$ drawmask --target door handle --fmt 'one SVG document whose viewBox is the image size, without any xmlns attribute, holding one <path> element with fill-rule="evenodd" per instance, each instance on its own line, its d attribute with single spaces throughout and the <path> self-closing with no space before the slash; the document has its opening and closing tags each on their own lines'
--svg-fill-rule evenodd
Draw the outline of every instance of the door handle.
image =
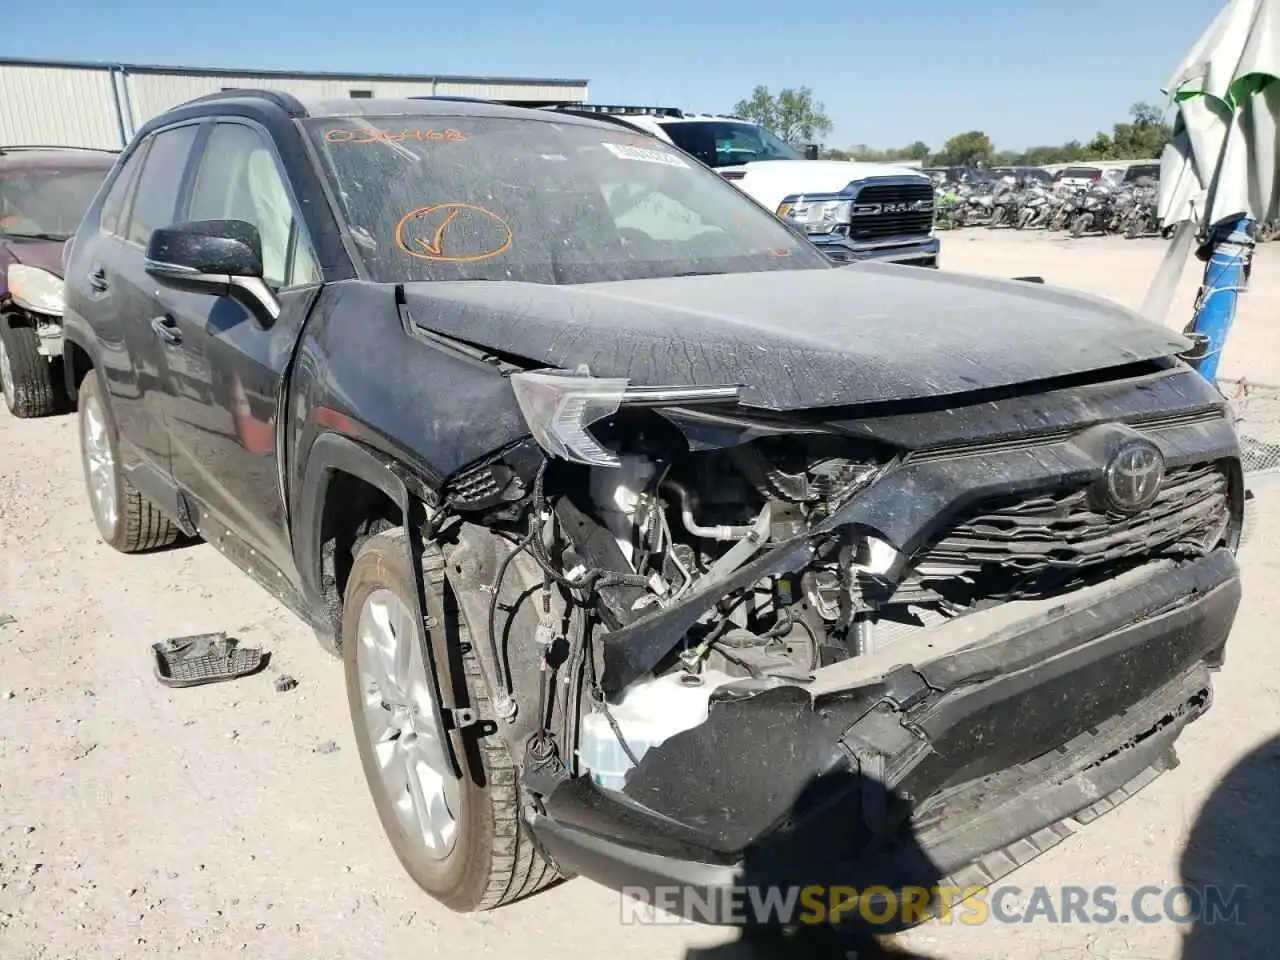
<svg viewBox="0 0 1280 960">
<path fill-rule="evenodd" d="M 105 270 L 99 266 L 91 269 L 87 277 L 87 281 L 92 290 L 99 293 L 104 293 L 108 291 L 110 285 Z"/>
<path fill-rule="evenodd" d="M 176 321 L 171 316 L 163 315 L 151 319 L 151 326 L 154 332 L 162 338 L 167 344 L 176 345 L 182 343 L 182 335 Z"/>
</svg>

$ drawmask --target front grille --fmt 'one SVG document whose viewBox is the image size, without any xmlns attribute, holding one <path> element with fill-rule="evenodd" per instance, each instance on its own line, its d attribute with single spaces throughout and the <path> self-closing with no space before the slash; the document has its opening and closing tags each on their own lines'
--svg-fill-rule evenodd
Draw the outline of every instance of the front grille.
<svg viewBox="0 0 1280 960">
<path fill-rule="evenodd" d="M 861 188 L 854 199 L 854 213 L 850 229 L 850 238 L 855 241 L 877 240 L 891 237 L 929 234 L 932 228 L 934 217 L 933 209 L 934 191 L 931 184 L 873 184 Z M 927 204 L 926 209 L 895 212 L 890 208 L 902 204 Z M 871 212 L 874 207 L 882 208 L 877 212 Z M 860 210 L 868 211 L 860 214 Z"/>
<path fill-rule="evenodd" d="M 1219 545 L 1230 521 L 1229 484 L 1225 466 L 1214 462 L 1170 469 L 1159 497 L 1152 506 L 1136 516 L 1120 516 L 1098 511 L 1091 504 L 1087 487 L 1027 498 L 1004 498 L 986 503 L 965 515 L 916 556 L 894 599 L 904 603 L 909 595 L 934 594 L 952 600 L 1005 599 L 1041 596 L 1067 589 L 1158 555 L 1200 556 Z"/>
</svg>

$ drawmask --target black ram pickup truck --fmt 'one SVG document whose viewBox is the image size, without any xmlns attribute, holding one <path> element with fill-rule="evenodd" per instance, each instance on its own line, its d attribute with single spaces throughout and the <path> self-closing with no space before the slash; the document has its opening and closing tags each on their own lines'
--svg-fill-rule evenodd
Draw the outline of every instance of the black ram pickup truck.
<svg viewBox="0 0 1280 960">
<path fill-rule="evenodd" d="M 993 879 L 1140 788 L 1172 762 L 1174 740 L 1205 709 L 1236 611 L 1243 494 L 1237 435 L 1225 399 L 1178 357 L 1187 341 L 1111 303 L 1050 287 L 870 263 L 839 267 L 728 183 L 656 138 L 589 119 L 463 100 L 301 102 L 273 91 L 233 91 L 190 102 L 149 121 L 121 156 L 78 231 L 66 273 L 66 386 L 77 403 L 88 496 L 101 538 L 125 553 L 201 536 L 305 620 L 344 662 L 354 735 L 381 822 L 404 867 L 426 891 L 458 911 L 498 907 L 575 872 L 619 888 L 677 884 L 709 894 L 749 881 L 896 885 L 951 876 Z"/>
</svg>

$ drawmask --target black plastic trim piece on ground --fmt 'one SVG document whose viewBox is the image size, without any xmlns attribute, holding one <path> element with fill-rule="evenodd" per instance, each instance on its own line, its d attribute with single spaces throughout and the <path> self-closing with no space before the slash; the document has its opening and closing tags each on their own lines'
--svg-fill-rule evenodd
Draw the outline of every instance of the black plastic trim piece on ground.
<svg viewBox="0 0 1280 960">
<path fill-rule="evenodd" d="M 164 685 L 176 688 L 188 687 L 235 679 L 255 673 L 265 665 L 266 658 L 260 648 L 240 647 L 237 640 L 227 637 L 224 632 L 173 638 L 153 644 L 156 678 Z"/>
</svg>

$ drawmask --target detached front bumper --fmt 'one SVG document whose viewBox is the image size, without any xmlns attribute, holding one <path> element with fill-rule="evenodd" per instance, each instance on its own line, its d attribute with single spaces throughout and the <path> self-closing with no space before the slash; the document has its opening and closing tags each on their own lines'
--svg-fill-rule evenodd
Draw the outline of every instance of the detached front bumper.
<svg viewBox="0 0 1280 960">
<path fill-rule="evenodd" d="M 706 722 L 650 750 L 629 777 L 623 796 L 600 791 L 584 777 L 560 784 L 530 821 L 536 836 L 561 866 L 617 889 L 642 888 L 660 896 L 676 885 L 703 902 L 746 887 L 824 885 L 910 887 L 994 882 L 1135 792 L 1174 762 L 1173 744 L 1183 727 L 1209 707 L 1211 670 L 1219 666 L 1240 598 L 1238 567 L 1230 551 L 1220 550 L 1196 562 L 1153 564 L 1067 598 L 1003 605 L 949 622 L 911 640 L 818 671 L 812 684 L 718 690 Z"/>
<path fill-rule="evenodd" d="M 862 243 L 831 235 L 811 235 L 809 239 L 830 259 L 838 263 L 849 263 L 867 260 L 937 268 L 939 264 L 941 240 L 935 236 L 924 238 L 902 238 Z"/>
</svg>

